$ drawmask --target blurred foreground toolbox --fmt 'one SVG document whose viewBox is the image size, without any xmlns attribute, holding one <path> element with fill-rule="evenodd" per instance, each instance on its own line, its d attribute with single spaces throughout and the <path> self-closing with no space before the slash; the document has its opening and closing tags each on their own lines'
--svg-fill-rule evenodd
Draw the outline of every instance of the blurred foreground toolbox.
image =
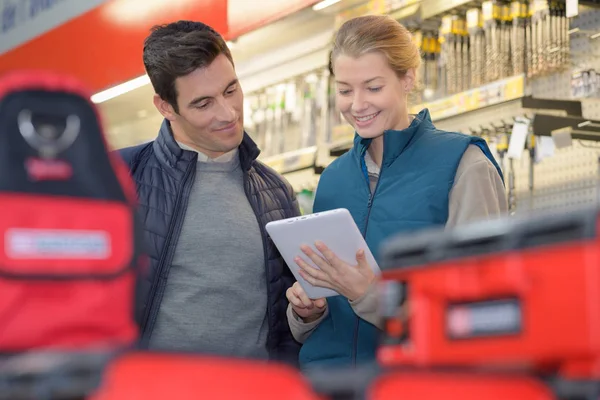
<svg viewBox="0 0 600 400">
<path fill-rule="evenodd" d="M 115 353 L 136 346 L 139 334 L 135 316 L 136 293 L 145 281 L 146 257 L 143 250 L 143 228 L 136 211 L 136 191 L 127 166 L 108 146 L 98 109 L 90 100 L 91 93 L 75 78 L 44 71 L 14 71 L 0 77 L 0 399 L 16 400 L 25 399 L 77 399 L 98 385 L 105 366 Z"/>
<path fill-rule="evenodd" d="M 250 400 L 277 400 L 281 399 L 300 400 L 320 400 L 300 373 L 289 366 L 252 360 L 231 359 L 208 355 L 149 352 L 130 352 L 117 358 L 108 366 L 102 384 L 96 392 L 85 400 L 133 400 L 137 399 L 150 400 L 241 399 Z"/>
<path fill-rule="evenodd" d="M 381 312 L 385 320 L 385 330 L 377 358 L 383 367 L 416 367 L 430 371 L 442 370 L 512 373 L 543 378 L 559 398 L 598 398 L 600 392 L 596 383 L 600 377 L 600 243 L 598 237 L 598 208 L 551 215 L 541 215 L 525 218 L 510 218 L 461 227 L 451 231 L 427 231 L 418 235 L 395 237 L 383 245 L 382 252 Z"/>
</svg>

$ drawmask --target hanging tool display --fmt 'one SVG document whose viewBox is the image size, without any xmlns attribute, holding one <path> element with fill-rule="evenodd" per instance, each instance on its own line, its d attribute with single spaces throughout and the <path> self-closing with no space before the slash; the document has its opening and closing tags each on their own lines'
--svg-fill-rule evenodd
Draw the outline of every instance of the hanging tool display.
<svg viewBox="0 0 600 400">
<path fill-rule="evenodd" d="M 432 32 L 428 32 L 426 35 L 428 42 L 428 59 L 428 75 L 430 78 L 428 81 L 427 88 L 429 88 L 432 92 L 436 92 L 439 88 L 438 79 L 438 70 L 440 47 L 440 43 L 438 39 L 436 34 Z"/>
<path fill-rule="evenodd" d="M 557 2 L 557 14 L 558 24 L 557 32 L 558 30 L 559 40 L 558 45 L 560 48 L 560 56 L 558 68 L 560 70 L 565 70 L 569 69 L 570 63 L 570 37 L 568 32 L 569 30 L 569 20 L 566 15 L 566 2 Z"/>
<path fill-rule="evenodd" d="M 534 53 L 533 72 L 532 76 L 545 75 L 549 70 L 548 60 L 549 58 L 548 50 L 550 49 L 550 27 L 548 3 L 545 1 L 534 1 L 534 12 L 532 20 L 534 25 L 535 33 L 535 44 Z"/>
<path fill-rule="evenodd" d="M 470 61 L 470 68 L 471 72 L 470 77 L 470 87 L 477 87 L 482 85 L 485 81 L 484 75 L 485 71 L 485 36 L 483 26 L 483 18 L 482 11 L 476 7 L 467 11 L 467 28 L 470 44 L 470 53 L 469 57 Z"/>
<path fill-rule="evenodd" d="M 536 49 L 536 41 L 535 36 L 536 30 L 534 29 L 533 18 L 534 10 L 533 1 L 529 0 L 527 3 L 527 16 L 525 22 L 525 71 L 528 78 L 533 77 L 534 67 L 533 65 L 534 61 L 534 57 Z"/>
<path fill-rule="evenodd" d="M 282 141 L 282 152 L 286 152 L 291 150 L 297 148 L 301 134 L 298 123 L 299 119 L 298 113 L 299 107 L 298 100 L 298 86 L 296 81 L 292 80 L 284 85 L 284 98 L 282 107 L 284 116 L 281 135 L 286 137 L 286 139 Z"/>
<path fill-rule="evenodd" d="M 566 7 L 564 2 L 554 0 L 550 1 L 544 0 L 533 0 L 529 2 L 532 28 L 531 67 L 528 71 L 528 77 L 534 77 L 541 76 L 561 71 L 568 67 L 570 62 L 569 49 L 568 20 L 566 16 Z"/>
<path fill-rule="evenodd" d="M 496 1 L 485 1 L 482 5 L 482 11 L 484 24 L 485 40 L 485 82 L 491 82 L 500 79 L 499 62 L 499 51 L 500 47 L 499 38 L 500 14 L 498 5 Z"/>
<path fill-rule="evenodd" d="M 273 126 L 272 145 L 273 153 L 275 154 L 283 152 L 284 143 L 285 143 L 284 137 L 281 133 L 283 132 L 284 120 L 283 109 L 285 101 L 285 85 L 277 85 L 273 90 L 272 94 L 273 98 L 272 108 L 273 110 Z"/>
<path fill-rule="evenodd" d="M 271 87 L 266 90 L 265 95 L 266 103 L 265 116 L 266 118 L 265 123 L 264 146 L 263 148 L 265 155 L 274 155 L 274 149 L 273 145 L 275 132 L 275 98 L 274 94 L 275 91 L 273 87 Z"/>
<path fill-rule="evenodd" d="M 548 67 L 549 71 L 556 70 L 560 64 L 561 52 L 560 41 L 558 29 L 560 22 L 559 10 L 557 5 L 557 1 L 552 0 L 547 2 L 548 6 L 548 17 L 547 32 L 549 36 L 547 53 L 548 57 Z"/>
<path fill-rule="evenodd" d="M 261 149 L 261 155 L 268 157 L 273 156 L 317 145 L 317 137 L 325 122 L 329 128 L 338 125 L 342 122 L 341 117 L 335 106 L 335 90 L 334 77 L 324 70 L 318 70 L 295 77 L 289 80 L 246 95 L 244 106 L 246 119 L 245 128 Z"/>
<path fill-rule="evenodd" d="M 441 74 L 441 80 L 444 94 L 451 94 L 456 92 L 456 65 L 454 36 L 452 32 L 453 22 L 453 16 L 443 16 L 439 34 L 439 40 L 441 44 L 440 60 Z"/>
<path fill-rule="evenodd" d="M 450 15 L 442 18 L 442 24 L 439 34 L 439 40 L 441 44 L 440 62 L 442 71 L 441 80 L 443 82 L 444 92 L 447 95 L 454 94 L 469 88 L 469 40 L 466 29 L 466 22 L 464 18 L 458 15 Z"/>
<path fill-rule="evenodd" d="M 244 119 L 243 123 L 244 129 L 250 135 L 254 141 L 258 143 L 257 129 L 257 125 L 255 121 L 254 110 L 252 104 L 257 97 L 250 95 L 244 97 L 243 110 Z"/>
<path fill-rule="evenodd" d="M 428 66 L 430 62 L 429 51 L 429 43 L 421 30 L 417 30 L 415 31 L 411 31 L 413 43 L 417 46 L 421 55 L 421 63 L 417 74 L 426 89 L 428 82 L 432 79 L 428 72 Z M 410 101 L 417 104 L 423 101 L 420 91 L 416 91 L 411 94 Z"/>
<path fill-rule="evenodd" d="M 433 21 L 410 26 L 419 28 L 412 31 L 414 41 L 422 55 L 422 64 L 419 73 L 423 88 L 411 94 L 410 103 L 419 104 L 479 87 L 489 83 L 513 76 L 525 74 L 532 78 L 564 70 L 569 64 L 569 45 L 568 22 L 564 0 L 485 0 L 480 3 L 471 1 L 469 9 L 452 9 L 442 16 L 439 27 Z M 332 136 L 333 128 L 345 124 L 335 106 L 335 84 L 332 76 L 318 72 L 316 80 L 305 81 L 310 74 L 306 74 L 284 84 L 263 89 L 252 101 L 252 131 L 265 155 L 274 155 L 317 144 L 318 133 L 324 130 L 323 139 L 327 142 L 336 141 Z"/>
<path fill-rule="evenodd" d="M 312 138 L 316 137 L 317 106 L 316 102 L 317 78 L 314 74 L 310 74 L 304 78 L 303 114 L 302 116 L 301 125 L 302 139 L 301 144 L 304 145 L 312 141 Z"/>
<path fill-rule="evenodd" d="M 500 67 L 499 76 L 500 79 L 510 76 L 512 74 L 511 59 L 511 48 L 512 24 L 512 19 L 510 3 L 503 1 L 498 1 L 498 7 L 500 15 L 500 26 L 499 30 L 500 34 L 499 67 Z"/>
<path fill-rule="evenodd" d="M 552 44 L 549 50 L 552 57 L 551 68 L 552 66 L 552 71 L 563 71 L 569 66 L 569 49 L 568 20 L 566 16 L 566 4 L 562 1 L 551 1 L 549 7 L 549 12 L 551 17 L 552 23 L 550 31 L 552 35 Z"/>
<path fill-rule="evenodd" d="M 511 42 L 510 47 L 511 51 L 510 55 L 511 61 L 511 69 L 512 75 L 518 75 L 525 72 L 526 37 L 527 27 L 527 4 L 523 1 L 513 1 L 511 4 L 511 17 L 512 23 Z"/>
<path fill-rule="evenodd" d="M 424 100 L 431 98 L 438 89 L 439 71 L 438 72 L 440 45 L 437 36 L 437 32 L 429 31 L 423 31 L 420 30 L 413 32 L 413 40 L 422 53 L 422 61 L 419 73 L 419 76 L 422 77 L 423 87 L 423 96 Z M 417 92 L 415 97 L 419 97 Z"/>
<path fill-rule="evenodd" d="M 440 68 L 438 81 L 444 95 L 449 95 L 505 78 L 526 73 L 529 79 L 563 70 L 569 66 L 569 46 L 568 23 L 565 1 L 556 0 L 486 0 L 481 3 L 481 8 L 472 7 L 463 15 L 453 13 L 442 17 L 439 32 L 439 40 L 441 47 L 438 64 Z M 426 37 L 423 41 L 424 54 L 429 55 Z M 428 71 L 426 78 L 430 79 L 431 75 Z"/>
<path fill-rule="evenodd" d="M 253 111 L 252 114 L 252 118 L 254 125 L 254 134 L 256 138 L 258 146 L 262 149 L 266 148 L 265 147 L 266 121 L 266 95 L 264 91 L 260 92 L 251 97 L 251 102 L 250 106 Z"/>
<path fill-rule="evenodd" d="M 470 89 L 470 77 L 471 73 L 469 65 L 470 63 L 470 40 L 466 25 L 466 19 L 459 15 L 456 19 L 456 34 L 460 42 L 460 57 L 459 59 L 461 63 L 460 70 L 460 76 L 459 91 L 464 91 Z"/>
</svg>

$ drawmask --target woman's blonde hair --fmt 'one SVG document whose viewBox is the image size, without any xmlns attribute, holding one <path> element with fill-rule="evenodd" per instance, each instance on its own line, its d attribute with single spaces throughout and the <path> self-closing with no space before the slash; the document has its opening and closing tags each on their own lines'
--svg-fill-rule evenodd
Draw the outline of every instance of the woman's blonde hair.
<svg viewBox="0 0 600 400">
<path fill-rule="evenodd" d="M 409 69 L 418 69 L 421 62 L 420 52 L 413 40 L 411 33 L 401 24 L 389 16 L 381 15 L 366 15 L 348 20 L 341 26 L 336 35 L 330 61 L 331 70 L 335 59 L 340 55 L 346 55 L 352 57 L 358 57 L 371 52 L 380 52 L 386 57 L 390 66 L 399 77 L 404 77 Z"/>
</svg>

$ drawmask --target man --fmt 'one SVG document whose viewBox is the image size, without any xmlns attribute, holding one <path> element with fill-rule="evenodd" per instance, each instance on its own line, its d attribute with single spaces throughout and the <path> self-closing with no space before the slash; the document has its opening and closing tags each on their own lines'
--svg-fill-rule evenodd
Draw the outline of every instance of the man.
<svg viewBox="0 0 600 400">
<path fill-rule="evenodd" d="M 143 344 L 153 349 L 217 353 L 215 354 L 296 362 L 299 345 L 292 339 L 286 319 L 286 290 L 295 280 L 263 228 L 270 221 L 296 216 L 300 213 L 290 184 L 272 170 L 258 161 L 259 149 L 243 129 L 243 94 L 235 72 L 232 56 L 223 38 L 210 27 L 198 22 L 180 21 L 155 28 L 145 42 L 143 60 L 155 92 L 154 104 L 165 119 L 154 142 L 120 150 L 122 157 L 128 163 L 138 191 L 140 215 L 145 223 L 147 244 L 151 262 L 148 280 L 141 283 L 138 311 Z"/>
</svg>

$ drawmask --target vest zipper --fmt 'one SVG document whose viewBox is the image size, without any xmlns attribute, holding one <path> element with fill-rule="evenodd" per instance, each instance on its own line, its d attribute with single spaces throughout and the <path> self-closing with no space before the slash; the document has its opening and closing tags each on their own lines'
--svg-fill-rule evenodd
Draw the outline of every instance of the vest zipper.
<svg viewBox="0 0 600 400">
<path fill-rule="evenodd" d="M 157 301 L 156 296 L 159 286 L 163 289 L 166 284 L 166 279 L 161 280 L 161 276 L 165 267 L 165 262 L 168 256 L 173 254 L 174 250 L 169 251 L 173 238 L 176 227 L 179 232 L 183 223 L 183 217 L 186 210 L 181 209 L 182 201 L 190 195 L 192 185 L 185 186 L 196 167 L 196 162 L 192 161 L 186 170 L 182 180 L 183 190 L 177 196 L 174 208 L 175 212 L 174 216 L 174 221 L 170 223 L 168 231 L 158 264 L 158 268 L 155 274 L 149 296 L 143 320 L 143 325 L 142 339 L 145 343 L 149 338 L 159 311 L 160 301 Z M 152 326 L 147 326 L 150 321 Z"/>
<path fill-rule="evenodd" d="M 368 171 L 366 169 L 366 165 L 365 163 L 366 179 L 367 187 L 370 193 L 367 205 L 367 215 L 364 228 L 363 235 L 364 239 L 366 240 L 367 233 L 369 222 L 371 210 L 374 198 L 378 187 L 380 182 L 383 169 L 383 163 L 380 170 L 378 179 L 376 183 L 375 187 L 372 192 L 370 188 L 370 183 L 368 175 Z M 354 366 L 356 366 L 357 360 L 357 353 L 360 318 L 355 314 L 356 319 L 355 322 L 353 342 L 352 362 Z M 364 163 L 364 155 L 361 163 Z"/>
</svg>

